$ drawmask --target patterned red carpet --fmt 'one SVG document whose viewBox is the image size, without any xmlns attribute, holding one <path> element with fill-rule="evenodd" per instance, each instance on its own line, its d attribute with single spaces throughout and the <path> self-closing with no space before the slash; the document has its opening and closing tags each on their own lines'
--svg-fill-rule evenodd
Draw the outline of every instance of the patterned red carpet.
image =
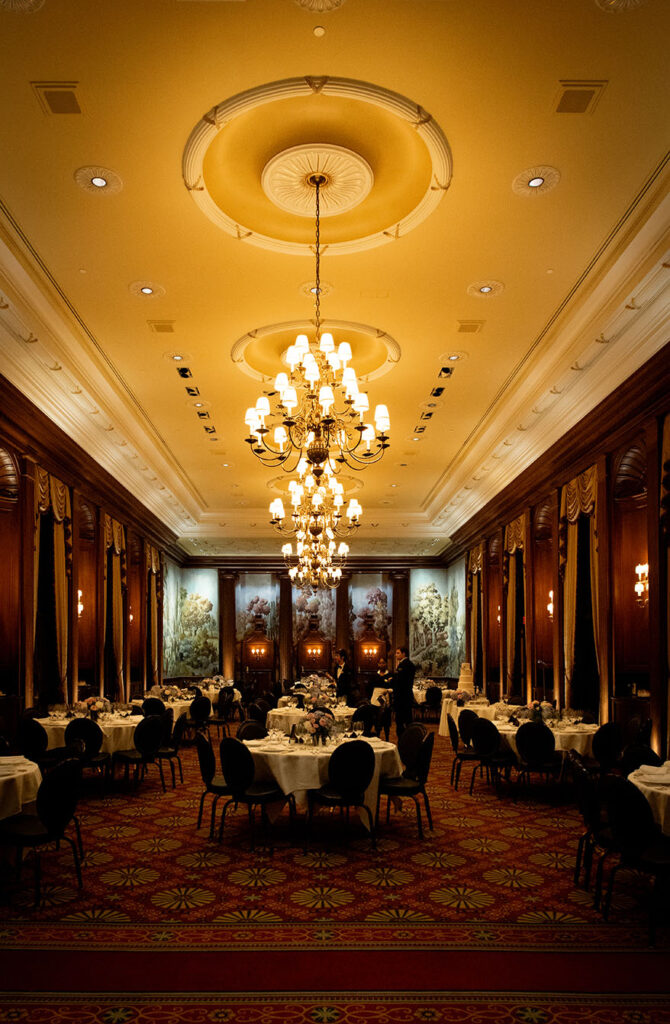
<svg viewBox="0 0 670 1024">
<path fill-rule="evenodd" d="M 548 1022 L 596 1021 L 660 1024 L 668 1019 L 663 962 L 669 935 L 661 929 L 656 952 L 646 949 L 646 880 L 621 878 L 609 924 L 592 908 L 592 897 L 571 883 L 581 821 L 566 792 L 543 784 L 515 801 L 478 781 L 472 797 L 467 794 L 468 770 L 457 793 L 449 785 L 451 758 L 449 742 L 438 736 L 429 783 L 435 830 L 419 841 L 412 801 L 382 826 L 377 854 L 356 817 L 347 831 L 339 815 L 320 814 L 308 852 L 303 852 L 302 823 L 292 836 L 285 811 L 274 825 L 275 852 L 250 852 L 248 819 L 242 810 L 231 817 L 221 846 L 208 840 L 208 829 L 194 830 L 202 784 L 192 748 L 184 752 L 185 784 L 163 794 L 154 768 L 141 788 L 103 794 L 92 780 L 79 807 L 86 854 L 83 892 L 77 891 L 69 851 L 45 854 L 42 906 L 32 908 L 32 865 L 26 864 L 23 886 L 2 910 L 3 989 L 44 994 L 0 999 L 0 1019 L 112 1024 L 139 1021 L 389 1021 L 430 1020 Z M 103 993 L 144 993 L 124 1002 Z M 315 998 L 290 995 L 304 990 Z"/>
</svg>

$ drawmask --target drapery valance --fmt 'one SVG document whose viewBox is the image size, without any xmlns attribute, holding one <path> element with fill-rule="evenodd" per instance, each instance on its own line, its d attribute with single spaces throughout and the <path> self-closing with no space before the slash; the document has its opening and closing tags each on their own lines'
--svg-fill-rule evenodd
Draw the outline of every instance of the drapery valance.
<svg viewBox="0 0 670 1024">
<path fill-rule="evenodd" d="M 125 535 L 125 529 L 123 525 L 111 517 L 108 513 L 104 513 L 104 527 L 105 549 L 107 550 L 113 546 L 115 554 L 125 553 L 126 548 Z"/>
<path fill-rule="evenodd" d="M 575 650 L 578 568 L 578 523 L 581 515 L 589 517 L 589 569 L 594 642 L 596 661 L 599 665 L 599 600 L 598 577 L 598 477 L 597 466 L 593 465 L 574 478 L 562 488 L 559 527 L 559 569 L 563 582 L 563 623 L 565 704 L 569 706 L 573 700 L 570 690 L 574 668 Z"/>
<path fill-rule="evenodd" d="M 36 632 L 41 538 L 42 529 L 41 516 L 51 512 L 53 533 L 54 603 L 57 667 L 60 686 L 60 696 L 65 702 L 69 700 L 67 673 L 68 647 L 68 618 L 69 588 L 68 579 L 72 572 L 72 522 L 70 489 L 63 482 L 40 467 L 36 465 L 34 494 L 35 494 L 33 559 L 34 589 L 33 624 L 33 644 L 37 638 Z"/>
<path fill-rule="evenodd" d="M 524 549 L 524 543 L 526 524 L 526 513 L 524 512 L 505 527 L 505 534 L 504 549 L 508 554 L 512 554 L 518 549 Z"/>
<path fill-rule="evenodd" d="M 472 574 L 477 573 L 482 571 L 483 559 L 483 544 L 481 543 L 470 550 L 468 557 L 468 573 Z"/>
<path fill-rule="evenodd" d="M 145 565 L 147 570 L 156 576 L 160 572 L 161 566 L 161 560 L 160 551 L 156 548 L 149 544 L 145 544 Z"/>
<path fill-rule="evenodd" d="M 597 466 L 593 465 L 574 478 L 563 488 L 561 498 L 561 518 L 570 523 L 575 523 L 580 515 L 594 515 L 596 511 L 598 475 Z"/>
</svg>

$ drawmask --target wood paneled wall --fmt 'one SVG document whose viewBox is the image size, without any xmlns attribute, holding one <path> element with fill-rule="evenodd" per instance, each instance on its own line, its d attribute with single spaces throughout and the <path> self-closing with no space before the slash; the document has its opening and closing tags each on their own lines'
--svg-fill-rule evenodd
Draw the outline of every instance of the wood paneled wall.
<svg viewBox="0 0 670 1024">
<path fill-rule="evenodd" d="M 670 413 L 670 344 L 490 502 L 454 536 L 450 556 L 452 561 L 484 541 L 489 545 L 483 582 L 488 621 L 484 642 L 487 652 L 487 678 L 492 696 L 497 696 L 501 672 L 495 654 L 504 650 L 506 603 L 500 584 L 497 553 L 504 525 L 525 511 L 530 516 L 527 579 L 526 648 L 529 690 L 534 696 L 565 701 L 562 579 L 559 570 L 559 514 L 561 489 L 579 473 L 596 464 L 598 472 L 598 645 L 600 689 L 599 711 L 601 720 L 651 714 L 653 746 L 665 756 L 668 750 L 668 534 L 660 528 L 661 441 L 665 419 Z M 635 595 L 635 566 L 641 562 L 649 565 L 650 594 L 641 600 Z M 546 610 L 553 590 L 553 616 Z"/>
</svg>

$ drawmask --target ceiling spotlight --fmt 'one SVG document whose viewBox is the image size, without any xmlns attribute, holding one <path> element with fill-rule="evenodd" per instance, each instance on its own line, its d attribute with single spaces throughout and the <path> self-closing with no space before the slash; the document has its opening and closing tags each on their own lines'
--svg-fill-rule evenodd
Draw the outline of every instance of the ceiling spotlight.
<svg viewBox="0 0 670 1024">
<path fill-rule="evenodd" d="M 484 285 L 479 288 L 480 293 L 484 294 L 488 294 L 492 291 L 492 287 L 489 285 Z"/>
<path fill-rule="evenodd" d="M 148 295 L 152 295 L 153 294 L 153 290 L 154 289 L 149 286 L 142 286 L 140 290 L 142 294 Z"/>
<path fill-rule="evenodd" d="M 314 37 L 321 38 L 325 35 L 326 31 L 323 26 L 318 25 L 314 27 L 313 31 Z"/>
<path fill-rule="evenodd" d="M 182 361 L 184 357 L 180 354 L 176 353 L 172 355 L 173 362 L 174 361 Z"/>
<path fill-rule="evenodd" d="M 532 188 L 537 188 L 541 186 L 544 182 L 544 177 L 538 176 L 531 178 L 528 182 L 528 186 Z"/>
<path fill-rule="evenodd" d="M 108 183 L 106 178 L 99 176 L 93 176 L 90 180 L 92 185 L 93 185 L 97 188 L 102 188 L 106 187 Z"/>
<path fill-rule="evenodd" d="M 204 402 L 196 402 L 194 404 L 196 408 L 200 408 L 203 407 Z"/>
<path fill-rule="evenodd" d="M 460 359 L 460 355 L 455 353 L 450 355 L 449 354 L 448 360 L 451 361 L 457 361 Z"/>
</svg>

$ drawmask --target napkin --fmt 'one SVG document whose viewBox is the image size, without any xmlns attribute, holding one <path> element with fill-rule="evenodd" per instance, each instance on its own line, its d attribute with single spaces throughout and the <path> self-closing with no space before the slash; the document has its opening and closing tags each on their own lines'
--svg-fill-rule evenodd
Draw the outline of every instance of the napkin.
<svg viewBox="0 0 670 1024">
<path fill-rule="evenodd" d="M 643 765 L 639 768 L 637 773 L 639 777 L 650 782 L 665 784 L 670 784 L 670 768 L 665 765 L 659 766 Z"/>
<path fill-rule="evenodd" d="M 0 757 L 0 766 L 17 765 L 27 765 L 32 763 L 22 755 L 14 755 L 10 756 L 6 756 Z"/>
</svg>

